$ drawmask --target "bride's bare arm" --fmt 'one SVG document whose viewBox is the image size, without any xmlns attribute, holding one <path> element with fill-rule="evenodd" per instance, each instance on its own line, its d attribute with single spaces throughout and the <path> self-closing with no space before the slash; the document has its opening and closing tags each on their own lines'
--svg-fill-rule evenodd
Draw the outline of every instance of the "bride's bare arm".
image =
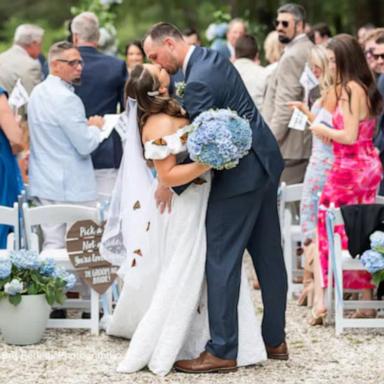
<svg viewBox="0 0 384 384">
<path fill-rule="evenodd" d="M 176 156 L 170 154 L 168 157 L 162 160 L 155 160 L 154 164 L 157 172 L 157 176 L 160 184 L 165 187 L 171 187 L 183 185 L 190 182 L 208 171 L 210 167 L 197 163 L 182 164 L 178 165 L 176 162 Z M 175 118 L 165 115 L 153 115 L 147 122 L 143 129 L 143 142 L 154 140 L 175 133 L 177 129 L 175 126 Z"/>
<path fill-rule="evenodd" d="M 187 184 L 208 171 L 211 167 L 197 163 L 182 164 L 178 165 L 176 163 L 176 157 L 172 155 L 163 160 L 158 160 L 154 161 L 155 167 L 157 171 L 157 176 L 159 180 L 160 184 L 166 187 L 173 187 L 182 185 Z"/>
</svg>

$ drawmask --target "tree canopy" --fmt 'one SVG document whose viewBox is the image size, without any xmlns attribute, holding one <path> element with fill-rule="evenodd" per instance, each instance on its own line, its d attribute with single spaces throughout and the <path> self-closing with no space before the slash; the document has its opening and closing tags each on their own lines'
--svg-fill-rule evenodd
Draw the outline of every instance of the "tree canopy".
<svg viewBox="0 0 384 384">
<path fill-rule="evenodd" d="M 279 6 L 288 1 L 276 0 L 143 0 L 123 0 L 122 4 L 115 6 L 116 14 L 115 22 L 121 50 L 131 39 L 140 38 L 148 27 L 155 22 L 162 21 L 172 22 L 181 28 L 194 27 L 203 34 L 207 27 L 214 19 L 214 11 L 221 10 L 227 12 L 233 17 L 243 17 L 249 21 L 254 32 L 261 38 L 265 33 L 273 28 L 272 23 L 276 16 L 276 10 Z M 0 50 L 4 49 L 11 44 L 12 39 L 15 28 L 18 24 L 28 22 L 39 24 L 47 30 L 44 45 L 45 51 L 51 43 L 67 36 L 66 23 L 72 16 L 70 11 L 71 7 L 80 5 L 84 1 L 78 0 L 55 1 L 49 0 L 14 0 L 0 2 Z M 370 0 L 297 0 L 306 8 L 309 23 L 326 22 L 334 33 L 355 33 L 358 27 L 369 22 L 379 26 L 384 19 L 384 1 Z"/>
</svg>

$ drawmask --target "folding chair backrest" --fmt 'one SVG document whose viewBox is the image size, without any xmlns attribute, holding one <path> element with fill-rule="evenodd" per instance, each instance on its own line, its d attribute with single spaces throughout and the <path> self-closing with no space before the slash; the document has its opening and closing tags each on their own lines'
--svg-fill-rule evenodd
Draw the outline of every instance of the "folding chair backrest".
<svg viewBox="0 0 384 384">
<path fill-rule="evenodd" d="M 37 246 L 32 244 L 32 227 L 38 225 L 44 224 L 49 225 L 66 224 L 68 225 L 80 220 L 92 220 L 99 224 L 100 220 L 100 211 L 99 206 L 95 207 L 91 207 L 67 204 L 48 205 L 35 207 L 30 207 L 25 203 L 23 206 L 23 213 L 28 247 L 35 249 Z"/>
<path fill-rule="evenodd" d="M 302 197 L 303 185 L 303 183 L 299 183 L 301 184 L 295 184 L 286 186 L 285 197 L 285 203 L 294 202 L 300 201 Z"/>
<path fill-rule="evenodd" d="M 279 193 L 279 198 L 280 196 L 279 203 L 279 211 L 280 223 L 283 224 L 284 222 L 284 217 L 286 205 L 287 203 L 296 202 L 300 201 L 302 197 L 303 185 L 303 183 L 297 184 L 288 185 L 287 186 L 285 182 L 282 182 L 280 186 Z"/>
<path fill-rule="evenodd" d="M 384 196 L 377 195 L 375 201 L 376 204 L 380 204 L 384 205 Z"/>
</svg>

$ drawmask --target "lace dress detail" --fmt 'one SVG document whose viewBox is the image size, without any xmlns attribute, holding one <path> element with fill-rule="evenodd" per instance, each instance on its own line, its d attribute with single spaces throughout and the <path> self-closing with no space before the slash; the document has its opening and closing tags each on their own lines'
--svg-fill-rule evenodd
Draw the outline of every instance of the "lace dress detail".
<svg viewBox="0 0 384 384">
<path fill-rule="evenodd" d="M 107 328 L 107 334 L 131 338 L 130 344 L 125 356 L 117 368 L 119 372 L 129 373 L 137 371 L 147 366 L 153 373 L 164 376 L 171 370 L 176 360 L 197 357 L 203 350 L 209 338 L 209 333 L 205 276 L 206 238 L 205 219 L 212 175 L 207 173 L 202 176 L 203 182 L 191 184 L 180 196 L 173 194 L 171 213 L 160 214 L 155 205 L 154 199 L 150 211 L 147 254 L 136 258 L 137 262 L 134 266 L 130 265 L 126 270 L 123 289 L 110 323 Z M 238 361 L 239 365 L 254 364 L 266 359 L 266 355 L 259 323 L 256 318 L 246 277 L 243 270 L 238 310 L 239 314 L 239 350 Z M 186 129 L 180 129 L 174 134 L 145 144 L 145 157 L 152 160 L 165 158 L 170 154 L 179 156 L 186 151 L 185 140 Z"/>
</svg>

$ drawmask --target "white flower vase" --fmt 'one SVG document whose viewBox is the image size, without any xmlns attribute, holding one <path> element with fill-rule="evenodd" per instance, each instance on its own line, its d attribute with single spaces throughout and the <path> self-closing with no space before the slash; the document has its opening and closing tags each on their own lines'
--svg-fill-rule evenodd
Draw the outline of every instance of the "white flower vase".
<svg viewBox="0 0 384 384">
<path fill-rule="evenodd" d="M 36 344 L 40 341 L 46 328 L 51 310 L 51 308 L 47 302 L 44 294 L 38 295 L 23 295 L 20 303 L 16 306 L 8 302 L 8 299 L 0 299 L 0 327 L 2 336 L 7 344 L 22 345 Z"/>
</svg>

